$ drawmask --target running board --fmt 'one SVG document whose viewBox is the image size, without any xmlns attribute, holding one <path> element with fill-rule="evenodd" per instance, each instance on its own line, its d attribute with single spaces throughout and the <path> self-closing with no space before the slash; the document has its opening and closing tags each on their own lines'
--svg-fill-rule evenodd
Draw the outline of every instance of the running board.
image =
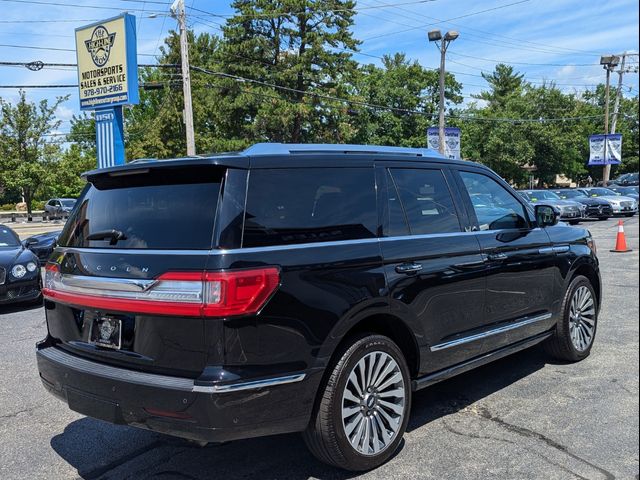
<svg viewBox="0 0 640 480">
<path fill-rule="evenodd" d="M 420 377 L 412 381 L 412 390 L 416 391 L 465 372 L 530 347 L 550 337 L 554 331 L 547 331 L 530 338 L 474 358 L 443 370 Z"/>
</svg>

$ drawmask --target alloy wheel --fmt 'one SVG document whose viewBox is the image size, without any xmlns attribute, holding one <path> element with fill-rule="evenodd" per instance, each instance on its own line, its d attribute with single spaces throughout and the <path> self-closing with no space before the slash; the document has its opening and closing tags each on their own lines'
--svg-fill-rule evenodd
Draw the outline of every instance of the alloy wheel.
<svg viewBox="0 0 640 480">
<path fill-rule="evenodd" d="M 570 334 L 573 345 L 578 351 L 583 352 L 589 348 L 594 338 L 596 322 L 596 309 L 594 300 L 591 291 L 584 285 L 576 289 L 571 300 L 569 316 L 570 330 Z"/>
<path fill-rule="evenodd" d="M 392 444 L 402 424 L 405 413 L 405 383 L 401 369 L 392 356 L 383 351 L 374 351 L 363 357 L 354 367 L 348 377 L 342 397 L 342 420 L 344 431 L 348 440 L 356 451 L 364 455 L 376 455 L 382 452 Z"/>
</svg>

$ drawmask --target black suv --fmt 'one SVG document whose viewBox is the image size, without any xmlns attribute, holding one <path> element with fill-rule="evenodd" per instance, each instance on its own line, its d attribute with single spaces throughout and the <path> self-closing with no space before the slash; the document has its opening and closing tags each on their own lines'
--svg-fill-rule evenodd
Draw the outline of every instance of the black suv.
<svg viewBox="0 0 640 480">
<path fill-rule="evenodd" d="M 78 412 L 114 423 L 132 425 L 205 443 L 300 431 L 310 449 L 321 460 L 346 469 L 365 470 L 381 464 L 396 451 L 408 421 L 412 392 L 543 341 L 553 355 L 569 362 L 588 357 L 594 339 L 601 296 L 599 269 L 593 241 L 587 230 L 558 225 L 558 211 L 550 206 L 531 207 L 500 178 L 483 165 L 446 159 L 429 150 L 372 146 L 255 144 L 241 153 L 199 158 L 137 162 L 87 173 L 88 185 L 66 225 L 46 269 L 44 290 L 48 335 L 37 347 L 38 368 L 44 386 Z"/>
</svg>

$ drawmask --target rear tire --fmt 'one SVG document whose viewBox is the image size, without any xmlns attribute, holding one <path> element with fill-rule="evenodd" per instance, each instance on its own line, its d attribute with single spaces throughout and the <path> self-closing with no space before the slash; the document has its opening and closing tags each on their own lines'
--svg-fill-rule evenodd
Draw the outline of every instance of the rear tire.
<svg viewBox="0 0 640 480">
<path fill-rule="evenodd" d="M 363 471 L 375 468 L 386 462 L 397 450 L 407 425 L 411 403 L 410 375 L 403 353 L 389 337 L 373 334 L 364 334 L 357 337 L 338 352 L 336 361 L 328 367 L 329 376 L 321 386 L 310 424 L 303 435 L 306 444 L 313 455 L 323 462 L 346 470 Z"/>
<path fill-rule="evenodd" d="M 598 220 L 600 221 L 604 221 L 609 219 L 609 217 L 599 217 Z"/>
<path fill-rule="evenodd" d="M 558 321 L 553 335 L 543 344 L 549 354 L 560 360 L 572 362 L 577 362 L 589 356 L 596 335 L 598 310 L 597 299 L 593 286 L 585 276 L 578 275 L 571 282 L 565 294 L 561 308 L 562 316 Z"/>
<path fill-rule="evenodd" d="M 635 213 L 631 213 L 629 214 L 625 214 L 626 217 L 632 217 L 636 214 Z"/>
</svg>

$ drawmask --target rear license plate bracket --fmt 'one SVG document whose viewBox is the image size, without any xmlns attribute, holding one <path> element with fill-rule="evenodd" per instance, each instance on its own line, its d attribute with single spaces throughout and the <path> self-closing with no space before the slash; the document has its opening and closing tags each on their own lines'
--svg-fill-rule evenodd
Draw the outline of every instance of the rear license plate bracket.
<svg viewBox="0 0 640 480">
<path fill-rule="evenodd" d="M 118 350 L 121 348 L 122 342 L 122 320 L 120 319 L 105 315 L 97 315 L 92 320 L 88 339 L 90 344 L 106 348 Z"/>
</svg>

